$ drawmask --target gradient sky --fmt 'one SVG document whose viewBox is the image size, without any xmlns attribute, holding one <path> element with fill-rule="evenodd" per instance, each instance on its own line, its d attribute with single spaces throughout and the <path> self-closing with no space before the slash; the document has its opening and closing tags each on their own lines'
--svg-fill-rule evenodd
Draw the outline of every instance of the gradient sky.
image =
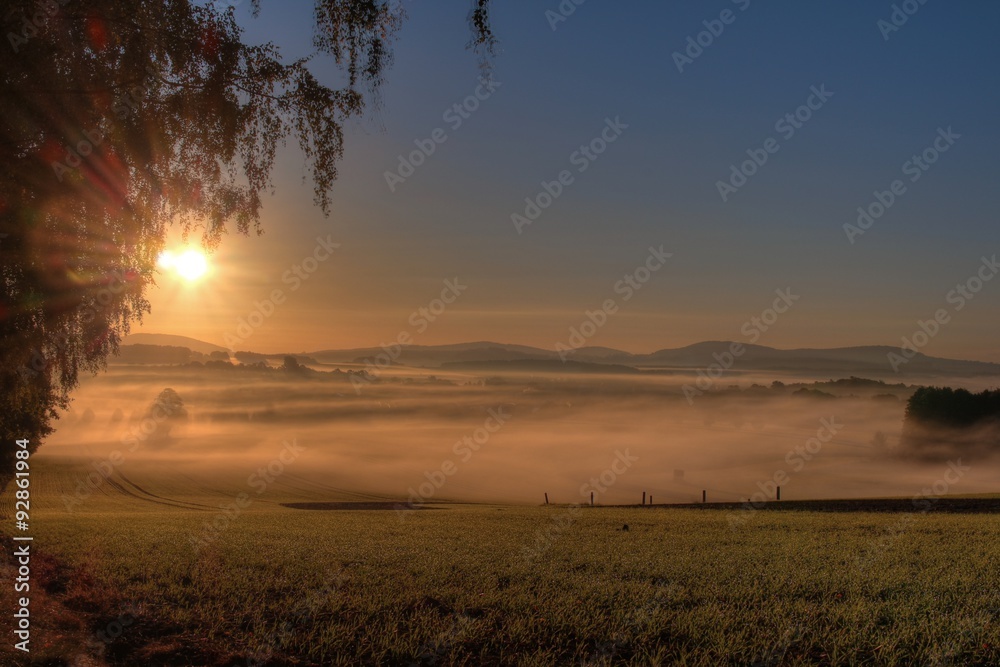
<svg viewBox="0 0 1000 667">
<path fill-rule="evenodd" d="M 760 2 L 613 3 L 589 0 L 552 31 L 545 10 L 558 10 L 557 0 L 495 0 L 494 27 L 504 49 L 496 61 L 497 91 L 454 131 L 441 115 L 479 86 L 476 56 L 467 51 L 466 3 L 411 2 L 379 109 L 347 126 L 346 151 L 329 219 L 314 207 L 301 156 L 291 145 L 280 156 L 274 192 L 263 208 L 264 237 L 228 237 L 213 258 L 213 275 L 190 286 L 164 274 L 151 294 L 153 312 L 136 331 L 183 334 L 219 344 L 276 288 L 287 298 L 238 348 L 271 352 L 379 345 L 409 331 L 418 345 L 486 340 L 553 348 L 609 297 L 621 307 L 587 343 L 643 352 L 708 340 L 744 340 L 742 325 L 772 304 L 778 288 L 788 288 L 801 299 L 755 342 L 776 347 L 827 347 L 898 343 L 942 307 L 951 318 L 921 351 L 936 356 L 1000 361 L 994 340 L 1000 311 L 1000 278 L 989 282 L 957 313 L 947 293 L 976 274 L 982 258 L 998 252 L 996 180 L 1000 141 L 997 125 L 1000 7 L 996 3 L 928 1 L 886 40 L 876 23 L 893 13 L 892 2 Z M 249 41 L 274 41 L 288 58 L 308 54 L 311 3 L 264 2 L 259 19 L 238 8 Z M 574 183 L 519 236 L 510 218 L 564 168 L 573 171 Z M 906 182 L 906 192 L 852 245 L 842 228 L 897 178 Z M 771 136 L 781 148 L 724 203 L 716 184 Z M 384 175 L 438 127 L 449 137 L 394 193 Z M 629 126 L 583 174 L 570 163 L 571 153 L 597 136 L 609 116 Z M 674 255 L 626 304 L 613 286 L 645 261 L 651 245 Z M 736 19 L 680 73 L 672 56 L 728 8 Z M 439 296 L 446 280 L 456 278 L 469 288 L 422 332 L 409 322 L 410 314 Z M 318 236 L 342 244 L 297 290 L 281 279 L 285 271 L 311 254 Z M 904 162 L 932 145 L 941 127 L 961 136 L 915 183 L 902 172 Z M 813 85 L 834 93 L 789 139 L 774 123 L 806 102 Z M 340 80 L 333 62 L 319 59 L 314 69 L 327 84 Z"/>
</svg>

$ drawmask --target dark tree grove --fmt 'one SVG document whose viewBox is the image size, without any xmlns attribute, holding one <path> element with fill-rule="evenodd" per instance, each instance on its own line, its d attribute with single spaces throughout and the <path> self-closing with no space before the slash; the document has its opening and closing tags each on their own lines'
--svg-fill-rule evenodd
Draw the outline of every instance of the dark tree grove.
<svg viewBox="0 0 1000 667">
<path fill-rule="evenodd" d="M 292 138 L 304 153 L 317 204 L 326 214 L 331 208 L 330 192 L 343 151 L 343 122 L 373 105 L 392 61 L 392 42 L 405 18 L 401 3 L 381 0 L 315 0 L 313 42 L 316 59 L 334 59 L 344 76 L 340 88 L 321 86 L 310 69 L 313 58 L 286 62 L 273 44 L 244 44 L 232 7 L 213 2 L 196 4 L 183 0 L 7 0 L 2 11 L 4 35 L 0 50 L 0 277 L 0 489 L 10 476 L 16 439 L 30 438 L 32 450 L 49 433 L 59 410 L 65 408 L 81 372 L 98 372 L 129 329 L 150 307 L 144 296 L 167 231 L 173 224 L 211 248 L 229 230 L 260 233 L 259 214 L 278 146 Z M 490 0 L 473 0 L 469 18 L 472 48 L 487 68 L 497 43 L 490 27 Z"/>
<path fill-rule="evenodd" d="M 909 400 L 906 410 L 906 421 L 919 424 L 952 427 L 964 427 L 971 426 L 989 419 L 1000 419 L 1000 390 L 986 390 L 975 394 L 964 389 L 953 389 L 949 387 L 921 387 L 915 391 Z"/>
<path fill-rule="evenodd" d="M 910 398 L 907 405 L 902 433 L 900 454 L 928 460 L 941 460 L 956 456 L 989 456 L 1000 452 L 1000 390 L 988 390 L 976 393 L 963 389 L 953 389 L 949 387 L 920 387 Z"/>
</svg>

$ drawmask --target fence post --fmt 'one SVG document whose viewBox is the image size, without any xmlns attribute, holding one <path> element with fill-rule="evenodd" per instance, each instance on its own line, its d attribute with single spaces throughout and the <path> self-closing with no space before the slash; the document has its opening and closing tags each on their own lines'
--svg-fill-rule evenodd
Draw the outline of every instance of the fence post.
<svg viewBox="0 0 1000 667">
<path fill-rule="evenodd" d="M 545 499 L 545 504 L 548 505 L 549 503 L 548 493 L 544 493 Z"/>
<path fill-rule="evenodd" d="M 646 493 L 647 492 L 643 491 L 642 496 L 642 505 L 645 506 L 646 502 Z"/>
<path fill-rule="evenodd" d="M 777 486 L 776 489 L 776 500 L 780 501 L 781 499 L 781 495 L 780 486 Z"/>
<path fill-rule="evenodd" d="M 702 503 L 706 503 L 707 495 L 707 491 L 705 490 L 703 490 L 702 497 Z"/>
</svg>

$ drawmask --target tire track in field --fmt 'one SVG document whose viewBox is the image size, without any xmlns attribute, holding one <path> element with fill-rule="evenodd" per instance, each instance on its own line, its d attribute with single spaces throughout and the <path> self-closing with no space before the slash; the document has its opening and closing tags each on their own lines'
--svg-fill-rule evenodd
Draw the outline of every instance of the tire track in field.
<svg viewBox="0 0 1000 667">
<path fill-rule="evenodd" d="M 120 478 L 126 483 L 141 493 L 153 498 L 174 503 L 212 510 L 216 510 L 217 508 L 207 505 L 186 501 L 172 499 L 157 495 L 147 491 L 130 480 L 120 471 L 117 471 Z"/>
<path fill-rule="evenodd" d="M 120 484 L 110 477 L 106 477 L 105 480 L 107 485 L 126 497 L 128 497 L 143 501 L 152 502 L 165 505 L 172 507 L 176 507 L 176 505 L 164 502 L 144 498 L 134 493 Z"/>
<path fill-rule="evenodd" d="M 157 496 L 151 494 L 147 494 L 134 484 L 118 471 L 115 474 L 106 478 L 107 484 L 123 495 L 139 500 L 182 509 L 202 509 L 208 506 L 190 504 L 165 498 L 161 499 Z M 113 478 L 116 474 L 119 477 L 128 485 L 140 491 L 143 495 L 138 494 L 117 481 Z"/>
</svg>

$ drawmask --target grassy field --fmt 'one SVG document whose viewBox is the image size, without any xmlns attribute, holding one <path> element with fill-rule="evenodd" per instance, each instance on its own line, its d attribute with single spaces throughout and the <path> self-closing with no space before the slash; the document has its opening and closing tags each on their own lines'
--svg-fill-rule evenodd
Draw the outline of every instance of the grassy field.
<svg viewBox="0 0 1000 667">
<path fill-rule="evenodd" d="M 1000 663 L 1000 527 L 994 514 L 844 513 L 757 511 L 734 523 L 732 512 L 657 508 L 592 508 L 447 505 L 403 514 L 390 510 L 307 511 L 280 505 L 303 494 L 277 488 L 222 520 L 222 498 L 189 479 L 148 476 L 137 487 L 175 507 L 103 486 L 71 513 L 60 499 L 80 473 L 73 465 L 38 459 L 33 576 L 39 590 L 34 599 L 33 664 L 114 665 L 606 665 L 842 665 L 994 665 Z"/>
</svg>

